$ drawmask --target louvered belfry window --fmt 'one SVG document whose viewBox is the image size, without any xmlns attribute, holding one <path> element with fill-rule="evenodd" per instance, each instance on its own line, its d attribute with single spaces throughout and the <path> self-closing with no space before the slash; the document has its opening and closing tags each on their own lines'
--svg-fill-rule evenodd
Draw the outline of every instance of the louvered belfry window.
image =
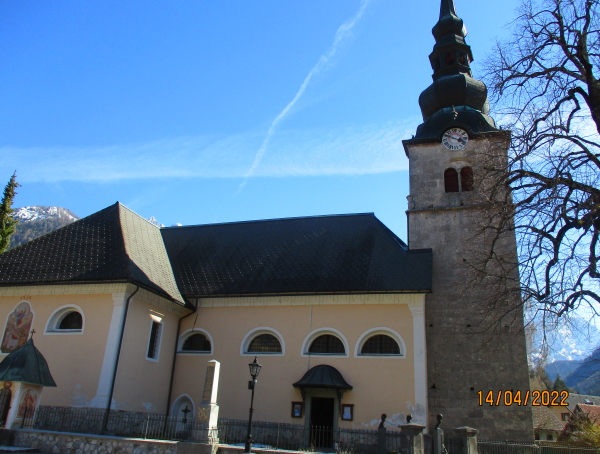
<svg viewBox="0 0 600 454">
<path fill-rule="evenodd" d="M 274 336 L 270 334 L 260 334 L 251 341 L 248 349 L 248 353 L 281 353 L 282 351 L 281 345 L 278 339 Z"/>
<path fill-rule="evenodd" d="M 198 333 L 190 336 L 186 339 L 182 347 L 182 351 L 211 352 L 211 344 L 209 339 L 203 334 Z"/>
<path fill-rule="evenodd" d="M 392 337 L 385 335 L 380 335 L 371 336 L 364 344 L 361 350 L 361 354 L 367 354 L 396 355 L 400 355 L 400 348 L 398 344 Z"/>
<path fill-rule="evenodd" d="M 471 167 L 463 167 L 460 172 L 461 178 L 461 187 L 462 191 L 472 191 L 473 189 L 473 172 Z"/>
<path fill-rule="evenodd" d="M 318 337 L 312 342 L 309 349 L 309 353 L 330 354 L 345 354 L 345 349 L 343 344 L 341 340 L 335 336 L 327 334 Z"/>
<path fill-rule="evenodd" d="M 448 168 L 444 173 L 444 179 L 445 191 L 446 193 L 455 192 L 459 192 L 458 174 L 456 170 L 452 168 Z"/>
</svg>

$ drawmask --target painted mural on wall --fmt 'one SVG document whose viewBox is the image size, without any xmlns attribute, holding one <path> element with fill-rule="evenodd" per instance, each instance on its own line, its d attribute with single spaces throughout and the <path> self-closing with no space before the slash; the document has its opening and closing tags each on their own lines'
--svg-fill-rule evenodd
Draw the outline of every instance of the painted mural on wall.
<svg viewBox="0 0 600 454">
<path fill-rule="evenodd" d="M 25 415 L 25 411 L 28 412 L 27 416 L 30 417 L 35 409 L 37 404 L 37 393 L 34 389 L 30 388 L 22 395 L 21 400 L 19 405 L 17 417 L 21 418 Z"/>
<path fill-rule="evenodd" d="M 15 309 L 8 317 L 4 334 L 1 346 L 1 351 L 4 353 L 11 353 L 25 344 L 28 340 L 33 318 L 33 313 L 30 305 L 27 301 L 22 301 L 17 305 Z"/>
</svg>

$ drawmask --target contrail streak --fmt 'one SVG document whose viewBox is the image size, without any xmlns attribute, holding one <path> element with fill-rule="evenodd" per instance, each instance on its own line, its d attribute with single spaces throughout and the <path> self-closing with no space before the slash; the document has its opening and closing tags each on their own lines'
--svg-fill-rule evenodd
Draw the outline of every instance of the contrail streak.
<svg viewBox="0 0 600 454">
<path fill-rule="evenodd" d="M 361 18 L 371 0 L 362 0 L 361 4 L 357 12 L 353 17 L 342 24 L 337 30 L 332 44 L 325 54 L 322 54 L 315 66 L 311 69 L 293 98 L 272 122 L 269 128 L 261 146 L 257 152 L 251 167 L 245 175 L 243 180 L 239 187 L 237 192 L 239 193 L 247 183 L 247 179 L 254 174 L 264 155 L 271 139 L 276 129 L 296 103 L 304 93 L 312 78 L 324 69 L 336 53 L 340 45 L 350 34 L 352 29 Z"/>
</svg>

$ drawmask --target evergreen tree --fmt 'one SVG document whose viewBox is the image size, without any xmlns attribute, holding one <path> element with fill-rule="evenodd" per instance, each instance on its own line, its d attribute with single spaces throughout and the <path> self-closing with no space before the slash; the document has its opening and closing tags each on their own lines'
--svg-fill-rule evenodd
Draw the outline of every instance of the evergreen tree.
<svg viewBox="0 0 600 454">
<path fill-rule="evenodd" d="M 559 374 L 557 374 L 556 379 L 554 382 L 553 389 L 551 390 L 560 392 L 563 391 L 569 391 L 569 389 L 566 384 L 561 378 Z"/>
<path fill-rule="evenodd" d="M 13 199 L 16 194 L 16 189 L 19 185 L 16 181 L 16 173 L 15 171 L 5 187 L 2 199 L 0 202 L 0 253 L 4 252 L 8 249 L 10 241 L 10 236 L 14 233 L 16 225 L 19 222 L 11 216 L 14 210 L 12 208 Z"/>
</svg>

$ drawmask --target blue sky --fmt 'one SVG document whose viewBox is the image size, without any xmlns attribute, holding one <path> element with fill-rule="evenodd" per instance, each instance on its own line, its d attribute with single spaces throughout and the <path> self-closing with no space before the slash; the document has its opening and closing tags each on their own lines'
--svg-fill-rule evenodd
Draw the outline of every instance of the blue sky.
<svg viewBox="0 0 600 454">
<path fill-rule="evenodd" d="M 439 15 L 439 0 L 351 0 L 163 1 L 3 0 L 0 4 L 0 181 L 7 181 L 15 168 L 21 185 L 14 206 L 44 205 L 65 207 L 83 217 L 119 201 L 145 217 L 155 216 L 162 224 L 193 224 L 341 213 L 372 212 L 401 237 L 406 240 L 405 208 L 408 191 L 408 165 L 400 140 L 410 138 L 420 121 L 417 97 L 432 81 L 427 57 L 434 43 L 430 30 Z M 469 31 L 468 42 L 473 47 L 475 77 L 480 71 L 478 65 L 492 48 L 494 40 L 508 33 L 504 25 L 514 18 L 517 0 L 494 1 L 456 0 L 456 6 Z"/>
</svg>

